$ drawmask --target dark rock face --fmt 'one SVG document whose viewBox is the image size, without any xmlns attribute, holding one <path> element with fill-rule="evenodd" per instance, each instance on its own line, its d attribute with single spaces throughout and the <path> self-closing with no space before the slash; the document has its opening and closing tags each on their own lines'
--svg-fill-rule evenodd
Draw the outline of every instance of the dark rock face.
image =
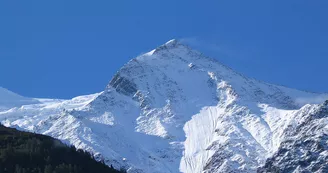
<svg viewBox="0 0 328 173">
<path fill-rule="evenodd" d="M 327 107 L 324 103 L 316 110 L 313 113 L 306 117 L 304 117 L 304 121 L 295 128 L 288 128 L 288 133 L 287 139 L 281 145 L 278 151 L 273 157 L 269 158 L 264 166 L 258 169 L 257 173 L 288 173 L 295 172 L 307 173 L 314 172 L 321 173 L 328 172 L 328 142 L 327 125 L 328 111 Z"/>
<path fill-rule="evenodd" d="M 328 167 L 327 163 L 328 159 L 327 155 L 324 155 L 324 152 L 327 152 L 327 143 L 328 136 L 324 135 L 315 139 L 311 139 L 301 138 L 300 140 L 292 141 L 288 141 L 284 142 L 279 150 L 272 158 L 268 159 L 264 167 L 258 169 L 258 173 L 275 172 L 287 173 L 296 171 L 301 172 L 328 172 Z"/>
<path fill-rule="evenodd" d="M 114 77 L 111 81 L 109 85 L 116 89 L 116 91 L 124 95 L 128 96 L 132 96 L 137 92 L 137 88 L 136 84 L 127 79 L 123 77 L 118 73 Z"/>
</svg>

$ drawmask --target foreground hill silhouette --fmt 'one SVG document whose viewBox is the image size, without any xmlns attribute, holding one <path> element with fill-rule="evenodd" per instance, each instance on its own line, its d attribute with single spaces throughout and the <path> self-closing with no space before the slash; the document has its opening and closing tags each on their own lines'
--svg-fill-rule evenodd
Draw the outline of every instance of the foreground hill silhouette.
<svg viewBox="0 0 328 173">
<path fill-rule="evenodd" d="M 18 130 L 0 125 L 0 173 L 120 173 L 125 171 L 118 171 L 108 166 L 101 162 L 97 162 L 92 156 L 91 154 L 82 150 L 76 150 L 76 148 L 72 146 L 70 147 L 51 137 L 42 135 L 19 131 Z"/>
</svg>

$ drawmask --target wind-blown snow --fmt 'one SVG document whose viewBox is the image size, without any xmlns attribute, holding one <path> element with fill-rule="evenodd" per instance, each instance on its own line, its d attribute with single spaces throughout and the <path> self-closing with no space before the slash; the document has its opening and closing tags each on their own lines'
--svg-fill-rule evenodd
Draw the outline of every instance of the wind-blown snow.
<svg viewBox="0 0 328 173">
<path fill-rule="evenodd" d="M 188 47 L 175 40 L 171 40 L 165 44 L 128 62 L 116 74 L 103 92 L 87 96 L 82 96 L 68 100 L 37 99 L 41 103 L 13 106 L 8 110 L 0 111 L 0 119 L 3 124 L 38 133 L 49 135 L 62 140 L 79 148 L 93 152 L 97 157 L 116 167 L 125 167 L 130 172 L 162 173 L 181 172 L 189 173 L 239 171 L 244 172 L 255 172 L 258 167 L 264 165 L 265 161 L 277 151 L 285 136 L 285 131 L 290 125 L 295 123 L 296 112 L 306 104 L 314 103 L 328 98 L 328 94 L 320 94 L 304 92 L 270 84 L 248 78 Z"/>
</svg>

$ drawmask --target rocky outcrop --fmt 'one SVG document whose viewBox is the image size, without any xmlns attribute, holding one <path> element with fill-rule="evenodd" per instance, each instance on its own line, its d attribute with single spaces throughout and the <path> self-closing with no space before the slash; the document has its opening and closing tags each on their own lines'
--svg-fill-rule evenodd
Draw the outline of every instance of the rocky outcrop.
<svg viewBox="0 0 328 173">
<path fill-rule="evenodd" d="M 305 114 L 303 115 L 301 123 L 294 127 L 290 126 L 290 127 L 286 129 L 286 140 L 282 142 L 280 146 L 278 151 L 270 158 L 266 162 L 264 166 L 258 169 L 258 173 L 267 173 L 271 172 L 284 173 L 289 173 L 293 172 L 297 173 L 304 172 L 314 172 L 321 173 L 328 172 L 328 113 L 327 100 L 325 103 L 319 106 L 313 108 L 309 107 L 311 113 L 307 115 Z"/>
</svg>

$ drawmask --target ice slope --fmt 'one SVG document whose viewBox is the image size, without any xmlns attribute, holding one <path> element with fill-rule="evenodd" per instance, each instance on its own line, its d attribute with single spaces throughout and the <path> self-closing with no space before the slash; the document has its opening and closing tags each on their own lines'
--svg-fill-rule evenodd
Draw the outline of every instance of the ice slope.
<svg viewBox="0 0 328 173">
<path fill-rule="evenodd" d="M 55 117 L 63 114 L 69 110 L 82 109 L 96 97 L 101 93 L 91 94 L 93 95 L 81 96 L 77 97 L 70 100 L 50 99 L 32 99 L 37 102 L 27 102 L 23 105 L 19 106 L 15 106 L 11 105 L 11 107 L 8 106 L 6 110 L 0 111 L 1 123 L 7 126 L 12 126 L 17 127 L 20 129 L 24 129 L 29 131 L 42 133 L 38 127 L 42 125 L 42 129 L 46 129 L 47 127 L 44 121 Z M 16 103 L 13 105 L 17 105 Z"/>
<path fill-rule="evenodd" d="M 6 125 L 52 136 L 74 145 L 79 148 L 93 152 L 98 159 L 102 159 L 116 167 L 125 167 L 130 172 L 161 173 L 172 173 L 181 172 L 190 173 L 213 172 L 256 172 L 259 167 L 264 165 L 267 159 L 277 152 L 281 143 L 286 137 L 286 129 L 295 122 L 298 110 L 307 104 L 314 104 L 322 102 L 328 98 L 328 94 L 319 94 L 300 91 L 259 81 L 246 77 L 190 48 L 176 40 L 171 40 L 165 44 L 145 54 L 133 59 L 123 66 L 116 74 L 103 92 L 94 95 L 77 97 L 71 100 L 40 100 L 40 104 L 25 105 L 0 112 L 0 121 Z"/>
</svg>

